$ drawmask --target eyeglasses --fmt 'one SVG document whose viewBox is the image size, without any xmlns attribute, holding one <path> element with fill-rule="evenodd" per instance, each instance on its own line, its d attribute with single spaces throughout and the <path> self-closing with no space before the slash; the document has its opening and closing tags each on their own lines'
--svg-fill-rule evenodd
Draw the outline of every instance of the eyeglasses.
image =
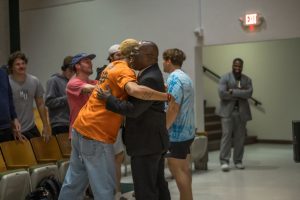
<svg viewBox="0 0 300 200">
<path fill-rule="evenodd" d="M 138 47 L 134 47 L 136 48 L 132 49 L 131 53 L 130 51 L 130 56 L 136 56 L 140 54 Z"/>
</svg>

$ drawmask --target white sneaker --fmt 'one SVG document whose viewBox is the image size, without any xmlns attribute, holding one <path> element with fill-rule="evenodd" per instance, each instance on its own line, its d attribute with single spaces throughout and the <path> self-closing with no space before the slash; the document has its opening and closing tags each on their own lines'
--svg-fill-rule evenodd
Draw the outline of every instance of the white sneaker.
<svg viewBox="0 0 300 200">
<path fill-rule="evenodd" d="M 115 200 L 119 200 L 121 197 L 121 192 L 117 192 L 115 195 Z"/>
<path fill-rule="evenodd" d="M 221 165 L 221 168 L 223 172 L 228 172 L 229 170 L 230 169 L 228 164 L 226 163 L 225 163 Z"/>
<path fill-rule="evenodd" d="M 241 163 L 237 163 L 236 165 L 235 163 L 235 167 L 238 169 L 242 169 L 240 170 L 245 169 L 245 166 Z"/>
</svg>

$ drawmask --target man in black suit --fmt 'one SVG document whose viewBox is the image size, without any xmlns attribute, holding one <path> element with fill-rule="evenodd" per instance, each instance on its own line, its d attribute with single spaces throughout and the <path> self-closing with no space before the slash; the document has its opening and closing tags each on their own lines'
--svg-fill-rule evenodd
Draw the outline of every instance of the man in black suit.
<svg viewBox="0 0 300 200">
<path fill-rule="evenodd" d="M 130 96 L 127 101 L 121 101 L 110 94 L 109 89 L 107 92 L 99 91 L 98 96 L 107 100 L 106 105 L 107 109 L 127 116 L 126 120 L 125 131 L 123 137 L 127 152 L 131 157 L 131 167 L 134 184 L 135 196 L 137 200 L 170 200 L 170 195 L 167 183 L 164 176 L 164 155 L 168 148 L 169 143 L 168 134 L 166 127 L 166 118 L 164 102 L 160 101 L 147 101 L 138 99 Z M 137 79 L 139 85 L 144 85 L 161 92 L 165 92 L 165 88 L 162 74 L 157 63 L 158 59 L 158 48 L 155 43 L 143 41 L 141 42 L 137 53 L 131 57 L 131 66 L 136 70 L 140 71 Z"/>
</svg>

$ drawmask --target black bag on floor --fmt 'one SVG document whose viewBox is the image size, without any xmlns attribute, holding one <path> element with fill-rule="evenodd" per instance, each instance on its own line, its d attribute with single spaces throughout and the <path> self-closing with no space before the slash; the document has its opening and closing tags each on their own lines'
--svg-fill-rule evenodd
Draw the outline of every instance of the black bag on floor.
<svg viewBox="0 0 300 200">
<path fill-rule="evenodd" d="M 61 186 L 60 182 L 53 176 L 49 176 L 49 177 L 44 178 L 38 185 L 36 189 L 27 195 L 25 200 L 57 200 L 60 192 Z"/>
<path fill-rule="evenodd" d="M 49 191 L 43 187 L 38 187 L 40 188 L 37 188 L 26 196 L 25 200 L 53 200 L 53 198 Z"/>
<path fill-rule="evenodd" d="M 61 187 L 61 183 L 53 176 L 48 176 L 50 177 L 45 178 L 40 182 L 38 186 L 46 189 L 51 195 L 53 200 L 57 200 L 58 199 Z"/>
</svg>

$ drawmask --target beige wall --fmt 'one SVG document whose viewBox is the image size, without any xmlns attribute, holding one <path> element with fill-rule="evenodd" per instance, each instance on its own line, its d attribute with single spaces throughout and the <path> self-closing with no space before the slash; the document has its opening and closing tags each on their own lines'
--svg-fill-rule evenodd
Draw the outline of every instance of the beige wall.
<svg viewBox="0 0 300 200">
<path fill-rule="evenodd" d="M 300 50 L 300 38 L 297 39 L 292 39 L 253 43 L 249 43 L 230 45 L 208 46 L 204 48 L 203 55 L 204 65 L 221 75 L 231 70 L 232 60 L 236 57 L 241 57 L 244 61 L 244 73 L 252 78 L 254 89 L 253 96 L 263 103 L 262 107 L 258 109 L 251 105 L 253 120 L 248 123 L 248 131 L 250 135 L 257 135 L 259 139 L 291 140 L 292 133 L 291 126 L 292 120 L 300 120 L 300 94 L 299 90 L 300 80 L 300 58 L 299 54 Z M 214 106 L 219 104 L 219 99 L 217 93 L 217 83 L 206 75 L 204 77 L 205 99 L 207 99 L 209 105 Z"/>
<path fill-rule="evenodd" d="M 50 0 L 43 1 L 43 5 L 36 0 L 31 0 L 31 5 L 21 9 L 21 41 L 22 49 L 28 56 L 30 60 L 28 66 L 29 72 L 39 77 L 44 85 L 51 74 L 59 71 L 64 56 L 81 52 L 95 53 L 97 56 L 94 62 L 95 66 L 101 66 L 106 63 L 107 54 L 107 50 L 112 44 L 119 43 L 127 37 L 153 41 L 158 44 L 160 51 L 160 64 L 163 50 L 176 47 L 181 49 L 187 54 L 187 59 L 184 64 L 183 68 L 190 76 L 194 81 L 197 76 L 197 82 L 199 91 L 197 95 L 197 108 L 196 112 L 198 113 L 196 126 L 200 131 L 204 129 L 202 102 L 203 102 L 203 90 L 199 89 L 202 87 L 202 71 L 195 72 L 195 61 L 199 62 L 195 55 L 195 48 L 198 44 L 194 32 L 195 28 L 199 26 L 199 0 L 150 0 L 101 0 L 74 2 L 67 0 L 62 2 L 71 2 L 67 4 L 61 4 L 56 1 L 50 4 Z"/>
<path fill-rule="evenodd" d="M 202 107 L 203 93 L 203 80 L 202 71 L 199 67 L 202 61 L 201 56 L 196 54 L 201 51 L 202 42 L 207 45 L 233 43 L 287 38 L 300 37 L 300 29 L 298 21 L 300 14 L 297 9 L 300 4 L 298 0 L 288 0 L 284 1 L 276 0 L 255 0 L 251 1 L 243 0 L 226 0 L 226 4 L 221 0 L 140 0 L 64 0 L 60 1 L 45 0 L 41 1 L 35 0 L 20 0 L 21 6 L 21 48 L 29 57 L 29 71 L 41 79 L 42 83 L 45 84 L 50 75 L 58 71 L 64 55 L 73 54 L 83 51 L 96 53 L 95 66 L 101 66 L 106 63 L 107 50 L 110 45 L 129 37 L 151 40 L 157 42 L 161 51 L 167 48 L 178 47 L 185 51 L 188 58 L 183 67 L 196 83 L 196 98 L 197 126 L 199 130 L 203 130 L 203 111 Z M 247 33 L 241 30 L 238 18 L 247 12 L 258 11 L 265 17 L 267 23 L 262 31 L 254 33 Z M 224 68 L 223 73 L 230 68 L 232 58 L 243 51 L 252 51 L 246 47 L 240 50 L 238 45 L 234 56 L 226 52 L 218 53 L 219 49 L 211 46 L 211 54 L 219 55 L 211 59 L 213 63 L 220 60 Z M 198 26 L 203 27 L 203 38 L 198 41 L 193 33 Z M 215 90 L 214 85 L 209 86 L 206 80 L 205 86 L 206 90 L 211 90 L 211 95 Z M 253 131 L 253 133 L 268 134 L 272 131 L 265 129 L 261 131 Z M 284 137 L 280 134 L 272 133 L 272 138 L 288 138 L 289 136 Z M 203 58 L 207 61 L 206 53 L 210 49 L 206 48 Z M 266 60 L 272 59 L 273 55 L 267 55 Z M 270 138 L 269 135 L 262 135 L 263 138 Z M 253 59 L 247 59 L 246 63 L 253 61 Z M 274 64 L 286 61 L 280 60 Z M 259 113 L 253 115 L 265 116 Z M 266 109 L 268 113 L 273 111 Z M 255 88 L 255 95 L 258 95 Z M 211 96 L 206 92 L 206 96 Z"/>
</svg>

